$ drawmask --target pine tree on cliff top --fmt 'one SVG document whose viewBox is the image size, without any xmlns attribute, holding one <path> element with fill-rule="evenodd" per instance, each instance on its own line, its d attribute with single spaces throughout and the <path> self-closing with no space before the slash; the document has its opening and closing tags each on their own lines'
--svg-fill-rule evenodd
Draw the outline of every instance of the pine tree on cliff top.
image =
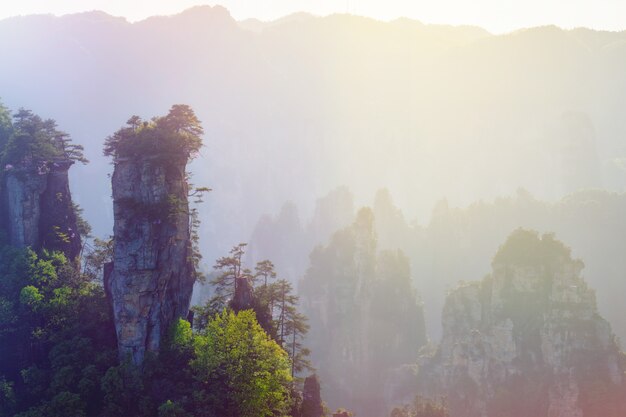
<svg viewBox="0 0 626 417">
<path fill-rule="evenodd" d="M 166 116 L 156 117 L 146 122 L 137 116 L 133 116 L 128 120 L 126 125 L 105 140 L 104 155 L 116 158 L 129 158 L 145 156 L 168 155 L 181 154 L 189 158 L 197 154 L 202 144 L 201 136 L 204 132 L 199 120 L 189 105 L 179 104 L 173 105 Z"/>
<path fill-rule="evenodd" d="M 88 162 L 83 153 L 83 147 L 72 143 L 70 136 L 65 132 L 58 130 L 56 122 L 51 119 L 43 119 L 29 110 L 21 108 L 13 116 L 13 122 L 10 124 L 10 112 L 0 105 L 0 143 L 2 151 L 2 163 L 5 170 L 11 169 L 17 165 L 25 165 L 36 164 L 40 170 L 45 168 L 40 162 L 50 163 L 54 160 L 63 160 L 76 161 L 84 163 Z"/>
</svg>

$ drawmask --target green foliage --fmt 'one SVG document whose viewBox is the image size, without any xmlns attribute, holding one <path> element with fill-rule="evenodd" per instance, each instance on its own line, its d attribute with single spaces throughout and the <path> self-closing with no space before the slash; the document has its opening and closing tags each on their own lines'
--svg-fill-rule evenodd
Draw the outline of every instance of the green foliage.
<svg viewBox="0 0 626 417">
<path fill-rule="evenodd" d="M 291 379 L 289 372 L 289 362 L 286 354 L 260 327 L 252 311 L 243 311 L 236 314 L 231 311 L 225 311 L 210 322 L 203 334 L 196 337 L 194 345 L 196 357 L 191 363 L 194 378 L 204 389 L 196 397 L 196 409 L 205 408 L 212 411 L 215 416 L 228 417 L 265 417 L 285 413 L 289 398 L 287 386 Z"/>
<path fill-rule="evenodd" d="M 78 204 L 72 203 L 72 209 L 76 216 L 76 222 L 78 230 L 77 231 L 82 238 L 85 239 L 92 237 L 91 234 L 92 230 L 91 225 L 87 222 L 83 216 L 83 209 Z"/>
<path fill-rule="evenodd" d="M 305 370 L 313 370 L 307 357 L 310 353 L 308 349 L 303 347 L 301 340 L 308 333 L 309 327 L 306 317 L 298 311 L 297 306 L 299 298 L 292 294 L 292 284 L 285 280 L 280 280 L 273 286 L 277 289 L 271 293 L 276 294 L 276 298 L 270 300 L 271 304 L 278 312 L 276 321 L 276 326 L 278 333 L 278 343 L 287 350 L 290 356 L 292 365 L 291 372 L 293 376 Z"/>
<path fill-rule="evenodd" d="M 109 307 L 100 286 L 93 283 L 94 275 L 78 273 L 62 254 L 43 252 L 40 256 L 31 251 L 1 247 L 0 252 L 0 288 L 0 375 L 6 375 L 0 379 L 0 416 L 93 416 L 120 417 L 185 416 L 232 417 L 285 415 L 297 394 L 292 394 L 289 357 L 259 325 L 252 311 L 225 312 L 209 320 L 205 330 L 195 336 L 188 321 L 179 320 L 172 326 L 158 355 L 148 356 L 141 370 L 128 362 L 118 365 Z"/>
<path fill-rule="evenodd" d="M 272 262 L 268 260 L 261 261 L 256 264 L 254 273 L 243 264 L 242 260 L 245 253 L 246 243 L 240 243 L 231 249 L 230 256 L 219 258 L 214 267 L 217 273 L 211 284 L 215 290 L 214 295 L 205 306 L 194 308 L 195 314 L 194 321 L 198 329 L 204 328 L 209 319 L 225 308 L 231 308 L 236 312 L 243 308 L 233 303 L 238 285 L 255 285 L 251 305 L 242 309 L 251 308 L 255 312 L 257 320 L 262 327 L 289 355 L 291 362 L 291 372 L 293 376 L 303 371 L 312 369 L 308 358 L 310 351 L 302 345 L 302 340 L 307 333 L 309 328 L 306 317 L 298 311 L 298 304 L 299 298 L 293 294 L 293 288 L 290 282 L 283 280 L 272 282 L 277 276 Z"/>
<path fill-rule="evenodd" d="M 221 257 L 215 262 L 214 269 L 220 273 L 210 282 L 215 290 L 215 294 L 210 303 L 213 307 L 213 314 L 220 312 L 223 308 L 227 307 L 229 301 L 233 299 L 237 288 L 237 284 L 243 280 L 251 281 L 253 277 L 251 271 L 243 266 L 242 259 L 245 253 L 246 243 L 240 243 L 232 248 L 230 252 L 230 256 Z"/>
<path fill-rule="evenodd" d="M 4 149 L 10 137 L 13 132 L 13 128 L 11 118 L 11 114 L 9 110 L 0 102 L 0 149 Z"/>
<path fill-rule="evenodd" d="M 109 368 L 101 381 L 101 385 L 104 396 L 104 414 L 113 417 L 133 416 L 140 415 L 140 401 L 143 391 L 143 383 L 140 370 L 129 362 L 128 360 L 119 365 Z"/>
<path fill-rule="evenodd" d="M 31 285 L 28 285 L 21 290 L 20 295 L 20 304 L 27 306 L 32 310 L 36 310 L 41 304 L 43 300 L 44 296 L 39 292 L 38 288 Z"/>
<path fill-rule="evenodd" d="M 181 155 L 187 158 L 195 155 L 199 150 L 202 144 L 201 137 L 203 130 L 200 122 L 191 108 L 186 105 L 174 105 L 166 116 L 156 117 L 149 121 L 144 121 L 137 116 L 133 116 L 127 121 L 127 125 L 106 139 L 104 150 L 105 156 L 111 156 L 115 159 L 120 158 L 134 158 L 148 156 L 162 156 L 170 158 L 174 155 Z"/>
<path fill-rule="evenodd" d="M 47 164 L 60 159 L 85 163 L 89 161 L 84 158 L 82 146 L 73 144 L 68 134 L 57 129 L 56 121 L 49 119 L 43 119 L 31 111 L 21 108 L 13 116 L 13 124 L 6 123 L 7 113 L 5 108 L 0 106 L 0 144 L 4 145 L 2 149 L 2 167 L 30 166 L 37 167 L 39 173 L 44 173 L 51 168 Z"/>
<path fill-rule="evenodd" d="M 189 346 L 193 339 L 193 333 L 191 328 L 191 324 L 187 320 L 179 319 L 173 324 L 169 334 L 169 342 L 172 347 L 180 347 Z"/>
<path fill-rule="evenodd" d="M 153 417 L 202 416 L 218 417 L 283 416 L 291 406 L 292 384 L 288 354 L 261 328 L 253 311 L 235 313 L 230 311 L 206 318 L 206 328 L 196 336 L 187 320 L 178 320 L 169 330 L 158 354 L 148 355 L 140 369 L 125 360 L 119 365 L 110 307 L 101 284 L 100 274 L 104 266 L 112 257 L 112 241 L 95 239 L 93 246 L 87 248 L 82 272 L 61 253 L 43 249 L 39 252 L 0 245 L 0 402 L 0 417 L 59 416 Z M 13 116 L 0 104 L 0 142 L 6 170 L 21 168 L 19 175 L 47 174 L 56 164 L 74 160 L 85 161 L 80 147 L 70 144 L 68 135 L 58 130 L 54 121 L 44 119 L 23 108 Z M 135 117 L 122 129 L 107 140 L 105 154 L 118 158 L 144 156 L 153 157 L 192 156 L 200 150 L 201 124 L 188 106 L 175 105 L 167 115 L 144 122 Z M 155 216 L 169 217 L 189 211 L 185 200 L 170 194 L 162 204 L 152 208 Z M 70 234 L 63 224 L 48 225 L 52 240 L 69 244 Z M 72 209 L 79 218 L 78 233 L 86 238 L 91 230 L 80 218 L 80 209 L 73 204 Z M 270 262 L 256 272 L 275 276 Z M 201 186 L 190 194 L 200 199 L 209 189 Z M 59 204 L 69 201 L 61 191 L 51 197 Z M 251 281 L 253 277 L 249 271 L 237 270 L 238 278 L 243 273 Z M 197 228 L 197 211 L 191 211 L 192 223 Z M 192 254 L 196 263 L 200 260 L 198 252 Z M 260 301 L 257 310 L 268 309 Z"/>
<path fill-rule="evenodd" d="M 165 336 L 159 353 L 147 356 L 140 369 L 125 360 L 119 365 L 111 309 L 106 299 L 101 281 L 102 268 L 112 257 L 112 241 L 95 239 L 92 247 L 87 245 L 82 272 L 77 262 L 69 262 L 63 253 L 43 249 L 39 252 L 0 245 L 0 405 L 0 417 L 59 416 L 153 417 L 202 416 L 215 417 L 284 416 L 297 395 L 293 392 L 289 356 L 259 324 L 253 311 L 226 311 L 216 316 L 206 316 L 204 329 L 196 335 L 187 321 L 178 320 Z M 145 122 L 133 117 L 127 126 L 108 139 L 105 153 L 116 158 L 140 156 L 191 156 L 199 151 L 202 131 L 199 121 L 188 106 L 173 106 L 168 115 Z M 35 167 L 38 174 L 44 175 L 60 160 L 83 160 L 80 148 L 71 145 L 66 134 L 57 130 L 55 121 L 43 120 L 29 111 L 19 110 L 12 123 L 9 112 L 0 105 L 0 141 L 6 139 L 2 159 L 10 168 Z M 188 209 L 181 198 L 169 195 L 158 209 L 158 215 L 171 216 Z M 48 228 L 57 241 L 68 243 L 70 236 L 61 224 L 51 224 Z M 265 281 L 275 275 L 271 262 L 257 267 L 257 274 L 265 274 Z M 255 311 L 268 311 L 266 302 L 257 298 Z M 78 233 L 85 237 L 90 233 L 88 225 L 79 223 Z M 254 277 L 248 270 L 237 270 L 239 279 L 243 273 L 251 282 Z M 57 192 L 53 200 L 62 203 L 66 201 L 64 193 Z M 208 188 L 198 188 L 191 194 L 200 197 Z M 269 314 L 266 322 L 273 326 L 272 318 Z M 80 215 L 78 206 L 72 206 L 73 211 Z M 191 212 L 193 225 L 198 225 Z M 32 174 L 21 170 L 20 175 Z M 200 259 L 196 252 L 194 262 Z"/>
<path fill-rule="evenodd" d="M 0 382 L 0 394 L 8 398 L 7 407 L 0 407 L 0 416 L 69 415 L 73 416 L 94 415 L 101 407 L 102 393 L 100 389 L 100 379 L 115 360 L 114 340 L 108 307 L 102 289 L 87 276 L 81 274 L 65 258 L 63 254 L 43 252 L 38 255 L 31 250 L 1 246 L 0 251 L 0 322 L 0 375 L 5 375 Z"/>
<path fill-rule="evenodd" d="M 113 255 L 113 238 L 111 237 L 105 240 L 97 238 L 93 240 L 92 244 L 85 243 L 85 248 L 83 257 L 84 267 L 84 272 L 95 280 L 102 280 L 102 275 L 105 264 L 112 261 Z"/>
<path fill-rule="evenodd" d="M 255 282 L 260 279 L 264 280 L 263 281 L 263 288 L 266 288 L 268 285 L 268 280 L 276 279 L 277 273 L 276 275 L 274 264 L 269 260 L 265 260 L 257 263 L 255 267 L 255 274 L 253 277 L 253 281 Z"/>
</svg>

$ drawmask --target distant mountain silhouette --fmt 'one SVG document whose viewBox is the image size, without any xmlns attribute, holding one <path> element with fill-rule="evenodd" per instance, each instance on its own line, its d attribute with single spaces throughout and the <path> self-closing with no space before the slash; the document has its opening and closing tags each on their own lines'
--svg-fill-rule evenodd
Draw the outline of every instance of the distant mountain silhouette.
<svg viewBox="0 0 626 417">
<path fill-rule="evenodd" d="M 292 200 L 306 213 L 312 211 L 315 199 L 341 184 L 351 187 L 358 205 L 370 198 L 374 191 L 384 185 L 396 196 L 408 219 L 428 217 L 434 202 L 444 195 L 458 205 L 511 192 L 523 186 L 539 198 L 555 199 L 578 187 L 597 186 L 623 191 L 625 183 L 626 127 L 623 116 L 626 93 L 626 32 L 600 32 L 587 29 L 564 30 L 554 27 L 531 28 L 496 37 L 479 28 L 430 25 L 407 19 L 385 22 L 349 15 L 314 16 L 300 13 L 273 22 L 235 21 L 224 7 L 201 6 L 171 17 L 153 17 L 134 24 L 98 11 L 58 17 L 39 15 L 0 20 L 0 97 L 9 108 L 28 107 L 45 117 L 52 117 L 84 147 L 92 164 L 73 170 L 73 192 L 99 236 L 108 234 L 112 223 L 107 160 L 100 156 L 104 138 L 119 128 L 131 115 L 162 114 L 172 103 L 187 103 L 195 109 L 206 129 L 206 147 L 192 167 L 194 183 L 215 189 L 201 210 L 204 251 L 207 263 L 250 235 L 261 213 L 276 213 L 284 201 Z M 579 148 L 567 146 L 570 130 L 562 124 L 566 114 L 575 114 L 586 122 L 567 126 L 582 126 L 594 136 L 572 134 Z M 589 175 L 580 179 L 565 162 L 583 160 Z"/>
</svg>

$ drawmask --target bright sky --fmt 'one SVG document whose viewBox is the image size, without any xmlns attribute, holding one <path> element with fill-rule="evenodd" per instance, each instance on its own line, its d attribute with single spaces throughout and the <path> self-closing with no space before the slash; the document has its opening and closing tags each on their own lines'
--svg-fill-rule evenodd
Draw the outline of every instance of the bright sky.
<svg viewBox="0 0 626 417">
<path fill-rule="evenodd" d="M 608 30 L 626 30 L 626 0 L 399 0 L 222 0 L 218 3 L 225 6 L 237 20 L 255 17 L 264 20 L 271 20 L 298 11 L 305 11 L 320 15 L 345 12 L 387 20 L 403 16 L 417 19 L 425 23 L 469 24 L 481 26 L 495 33 L 507 32 L 523 27 L 552 24 L 567 28 L 582 26 Z M 216 4 L 209 0 L 0 0 L 0 19 L 11 16 L 38 13 L 50 13 L 58 15 L 90 10 L 102 10 L 117 16 L 123 16 L 132 21 L 140 20 L 152 15 L 174 14 L 196 4 Z"/>
</svg>

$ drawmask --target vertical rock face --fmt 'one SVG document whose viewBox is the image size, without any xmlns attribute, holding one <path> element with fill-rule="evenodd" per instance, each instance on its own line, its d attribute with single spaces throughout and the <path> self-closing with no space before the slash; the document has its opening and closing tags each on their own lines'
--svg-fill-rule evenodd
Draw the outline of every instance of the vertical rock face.
<svg viewBox="0 0 626 417">
<path fill-rule="evenodd" d="M 303 308 L 311 324 L 309 336 L 313 364 L 319 372 L 323 386 L 323 397 L 333 409 L 342 405 L 354 410 L 359 416 L 370 417 L 385 415 L 389 407 L 403 399 L 398 398 L 396 388 L 388 383 L 405 364 L 415 364 L 419 348 L 426 342 L 422 308 L 411 286 L 409 261 L 400 251 L 385 251 L 378 253 L 373 225 L 374 219 L 370 209 L 362 209 L 353 225 L 336 233 L 327 246 L 316 249 L 311 255 L 311 265 L 299 287 Z"/>
<path fill-rule="evenodd" d="M 41 246 L 53 250 L 63 251 L 69 259 L 74 260 L 81 254 L 81 240 L 77 223 L 77 215 L 72 202 L 69 186 L 68 171 L 73 162 L 68 160 L 52 162 L 50 171 L 46 177 L 46 186 L 40 200 L 41 213 L 39 225 Z"/>
<path fill-rule="evenodd" d="M 236 311 L 240 311 L 254 308 L 254 299 L 253 290 L 252 286 L 247 278 L 236 278 L 237 281 L 234 294 L 230 304 L 231 308 Z"/>
<path fill-rule="evenodd" d="M 112 270 L 105 283 L 112 300 L 120 355 L 124 358 L 129 355 L 134 363 L 141 363 L 146 352 L 158 352 L 161 338 L 175 319 L 187 317 L 195 275 L 192 256 L 188 202 L 188 186 L 185 175 L 187 157 L 172 154 L 165 156 L 156 155 L 132 158 L 116 158 L 112 182 L 114 205 L 114 256 Z"/>
<path fill-rule="evenodd" d="M 623 367 L 620 362 L 620 353 L 609 325 L 597 312 L 594 292 L 589 289 L 580 275 L 583 266 L 581 262 L 570 258 L 568 249 L 548 235 L 541 238 L 530 232 L 521 230 L 514 233 L 494 258 L 492 274 L 479 282 L 463 285 L 449 294 L 443 313 L 443 338 L 434 356 L 421 358 L 419 378 L 422 393 L 431 397 L 446 396 L 452 415 L 462 417 L 494 417 L 506 415 L 521 417 L 576 417 L 624 415 L 624 400 Z"/>
<path fill-rule="evenodd" d="M 64 252 L 68 259 L 73 260 L 79 255 L 81 248 L 81 241 L 78 231 L 76 214 L 72 202 L 69 186 L 68 171 L 73 161 L 65 159 L 58 159 L 53 161 L 16 167 L 11 167 L 5 171 L 4 180 L 4 207 L 9 244 L 19 247 L 31 247 L 36 250 L 44 247 L 49 250 L 58 250 Z"/>
</svg>

